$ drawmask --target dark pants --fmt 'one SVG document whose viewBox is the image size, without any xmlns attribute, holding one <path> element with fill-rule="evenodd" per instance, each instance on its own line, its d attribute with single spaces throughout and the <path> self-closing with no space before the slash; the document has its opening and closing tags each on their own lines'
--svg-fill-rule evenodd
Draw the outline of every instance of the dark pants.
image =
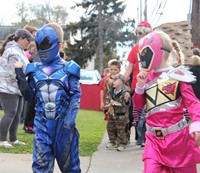
<svg viewBox="0 0 200 173">
<path fill-rule="evenodd" d="M 27 105 L 27 110 L 25 115 L 24 126 L 28 126 L 33 127 L 35 114 L 35 102 L 28 102 Z"/>
<path fill-rule="evenodd" d="M 145 139 L 146 125 L 145 111 L 143 108 L 142 114 L 139 121 L 137 128 L 138 140 L 138 144 L 140 144 L 145 143 Z"/>
<path fill-rule="evenodd" d="M 4 114 L 0 122 L 0 141 L 7 141 L 7 137 L 9 132 L 9 138 L 12 142 L 17 140 L 17 133 L 18 127 L 20 120 L 20 114 L 21 116 L 24 100 L 21 96 L 14 94 L 12 94 L 0 93 L 0 100 L 3 108 Z"/>
<path fill-rule="evenodd" d="M 129 108 L 129 121 L 130 119 L 129 124 L 129 131 L 131 131 L 131 127 L 134 125 L 132 124 L 134 120 L 133 111 L 134 106 L 132 100 L 131 98 L 131 103 L 131 104 Z M 137 127 L 133 127 L 135 128 L 135 140 L 139 140 L 138 139 Z M 134 94 L 134 90 L 130 90 L 132 91 L 130 93 L 131 97 L 132 98 Z"/>
</svg>

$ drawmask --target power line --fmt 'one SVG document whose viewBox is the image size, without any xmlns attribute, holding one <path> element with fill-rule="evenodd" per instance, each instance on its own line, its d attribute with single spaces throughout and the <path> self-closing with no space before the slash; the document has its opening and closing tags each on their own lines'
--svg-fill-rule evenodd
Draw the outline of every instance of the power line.
<svg viewBox="0 0 200 173">
<path fill-rule="evenodd" d="M 153 23 L 158 13 L 158 12 L 160 9 L 162 5 L 163 1 L 161 0 L 161 1 L 155 14 L 153 19 L 151 23 Z"/>
<path fill-rule="evenodd" d="M 153 10 L 149 18 L 148 19 L 149 22 L 151 18 L 155 12 L 156 9 L 158 4 L 159 4 L 159 0 L 157 0 L 156 5 L 155 5 Z M 161 0 L 161 1 L 162 1 L 163 0 Z"/>
<path fill-rule="evenodd" d="M 163 12 L 167 2 L 167 0 L 165 0 L 165 3 L 164 4 L 161 12 L 155 25 L 156 27 L 160 19 L 161 15 L 163 15 Z"/>
</svg>

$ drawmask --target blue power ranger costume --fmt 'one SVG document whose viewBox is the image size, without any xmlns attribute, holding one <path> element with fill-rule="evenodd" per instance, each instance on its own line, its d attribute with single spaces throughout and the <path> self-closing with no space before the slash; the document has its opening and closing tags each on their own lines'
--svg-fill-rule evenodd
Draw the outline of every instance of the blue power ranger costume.
<svg viewBox="0 0 200 173">
<path fill-rule="evenodd" d="M 33 147 L 34 145 L 33 161 L 32 168 L 34 173 L 53 173 L 55 158 L 62 173 L 81 173 L 78 147 L 79 139 L 79 133 L 75 126 L 75 119 L 79 109 L 81 92 L 79 83 L 80 73 L 80 67 L 73 61 L 66 62 L 59 57 L 59 40 L 58 35 L 55 29 L 45 24 L 37 33 L 35 38 L 38 51 L 42 63 L 30 63 L 27 67 L 25 76 L 20 68 L 16 69 L 18 84 L 21 91 L 26 100 L 30 100 L 34 99 L 36 103 L 35 110 L 36 108 L 36 113 L 34 121 L 34 126 L 35 134 Z M 26 81 L 26 76 L 28 77 L 28 81 Z"/>
</svg>

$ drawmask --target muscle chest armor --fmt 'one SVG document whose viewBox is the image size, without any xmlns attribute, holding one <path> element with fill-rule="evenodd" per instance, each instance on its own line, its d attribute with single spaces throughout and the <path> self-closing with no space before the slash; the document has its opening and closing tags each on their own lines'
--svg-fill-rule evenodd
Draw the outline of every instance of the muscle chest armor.
<svg viewBox="0 0 200 173">
<path fill-rule="evenodd" d="M 158 112 L 161 110 L 165 110 L 169 109 L 174 108 L 180 105 L 180 86 L 179 88 L 180 82 L 177 80 L 175 80 L 170 78 L 166 75 L 163 75 L 163 73 L 160 77 L 156 78 L 148 83 L 146 89 L 145 88 L 146 99 L 147 115 L 150 114 L 157 112 Z"/>
<path fill-rule="evenodd" d="M 63 70 L 62 66 L 60 66 L 56 68 L 58 69 L 51 70 L 53 71 L 49 74 L 46 73 L 45 70 L 38 68 L 32 75 L 33 82 L 36 93 L 36 104 L 37 104 L 36 108 L 40 113 L 45 112 L 45 113 L 44 117 L 48 119 L 53 119 L 60 115 L 62 111 L 61 108 L 66 108 L 69 101 L 69 82 L 68 84 L 69 75 Z"/>
</svg>

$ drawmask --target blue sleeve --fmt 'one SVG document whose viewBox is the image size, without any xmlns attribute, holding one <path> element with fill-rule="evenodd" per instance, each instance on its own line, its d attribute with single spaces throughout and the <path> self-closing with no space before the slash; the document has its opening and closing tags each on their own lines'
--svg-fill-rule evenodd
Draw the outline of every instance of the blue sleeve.
<svg viewBox="0 0 200 173">
<path fill-rule="evenodd" d="M 72 127 L 75 126 L 76 122 L 75 124 L 76 115 L 77 116 L 80 105 L 80 101 L 81 93 L 80 84 L 78 78 L 76 76 L 70 75 L 69 80 L 69 85 L 70 89 L 69 93 L 70 95 L 70 99 L 68 100 L 70 100 L 67 111 L 66 112 L 67 115 L 66 116 L 65 125 L 68 126 Z"/>
</svg>

